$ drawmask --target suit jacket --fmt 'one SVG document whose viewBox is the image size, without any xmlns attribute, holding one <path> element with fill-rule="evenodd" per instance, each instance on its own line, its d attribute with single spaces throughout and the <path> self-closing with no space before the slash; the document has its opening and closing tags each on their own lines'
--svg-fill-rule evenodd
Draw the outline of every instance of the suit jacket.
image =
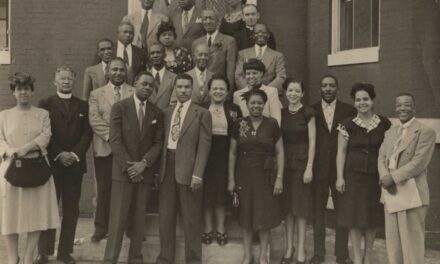
<svg viewBox="0 0 440 264">
<path fill-rule="evenodd" d="M 211 40 L 212 44 L 210 48 L 210 56 L 208 64 L 208 69 L 214 73 L 221 74 L 226 76 L 230 84 L 230 91 L 234 91 L 234 78 L 236 63 L 237 51 L 236 42 L 234 38 L 230 36 L 218 32 L 214 40 Z M 193 42 L 193 48 L 197 45 L 201 43 L 207 43 L 208 40 L 206 35 L 201 37 Z"/>
<path fill-rule="evenodd" d="M 178 6 L 178 0 L 172 0 L 170 4 L 168 6 L 165 2 L 165 0 L 156 0 L 153 6 L 153 10 L 162 14 L 168 17 L 173 16 L 171 15 L 180 10 Z M 199 7 L 202 11 L 205 7 L 205 0 L 195 0 L 195 6 Z"/>
<path fill-rule="evenodd" d="M 407 129 L 405 136 L 401 141 L 397 149 L 398 157 L 397 166 L 396 170 L 390 171 L 388 167 L 390 159 L 394 151 L 394 145 L 399 137 L 398 132 L 399 126 L 392 126 L 385 134 L 384 140 L 379 151 L 378 164 L 378 168 L 380 177 L 390 174 L 396 184 L 400 184 L 404 183 L 409 179 L 414 178 L 416 182 L 417 187 L 423 205 L 429 205 L 429 192 L 427 178 L 427 168 L 430 162 L 435 146 L 436 135 L 434 130 L 422 124 L 418 121 L 414 120 Z"/>
<path fill-rule="evenodd" d="M 103 69 L 102 63 L 101 62 L 93 66 L 91 66 L 85 69 L 84 75 L 83 90 L 83 99 L 87 101 L 91 92 L 91 91 L 97 88 L 104 86 L 108 81 L 105 76 L 105 73 Z"/>
<path fill-rule="evenodd" d="M 312 105 L 316 114 L 316 147 L 314 165 L 314 171 L 313 175 L 315 180 L 323 180 L 327 179 L 334 180 L 336 179 L 336 165 L 337 143 L 338 132 L 336 128 L 340 122 L 346 118 L 355 116 L 356 114 L 354 107 L 341 101 L 337 100 L 335 110 L 331 131 L 329 131 L 327 125 L 320 100 L 316 103 Z"/>
<path fill-rule="evenodd" d="M 132 96 L 114 104 L 111 111 L 110 130 L 110 143 L 113 155 L 113 161 L 112 179 L 120 181 L 130 181 L 129 177 L 126 172 L 129 166 L 126 161 L 139 161 L 146 159 L 147 167 L 142 174 L 144 178 L 144 183 L 148 183 L 152 184 L 154 180 L 153 169 L 156 162 L 160 156 L 163 144 L 163 113 L 159 108 L 148 102 L 147 101 L 142 129 L 140 128 L 134 98 Z"/>
<path fill-rule="evenodd" d="M 193 175 L 198 177 L 203 178 L 204 173 L 210 150 L 212 130 L 212 119 L 209 111 L 191 102 L 181 128 L 180 135 L 177 144 L 175 166 L 175 175 L 177 183 L 184 185 L 190 185 Z M 175 106 L 166 109 L 164 118 L 165 122 L 165 134 L 161 161 L 160 178 L 160 183 L 162 183 L 166 173 L 167 153 L 167 146 L 172 120 L 172 116 Z"/>
<path fill-rule="evenodd" d="M 146 51 L 132 44 L 132 62 L 131 67 L 128 67 L 127 72 L 127 83 L 131 85 L 133 84 L 134 77 L 141 71 L 145 71 L 147 69 L 148 59 L 148 55 Z M 123 45 L 117 41 L 116 40 L 117 45 Z M 130 80 L 130 76 L 132 76 L 133 80 Z M 117 46 L 116 49 L 117 51 Z"/>
<path fill-rule="evenodd" d="M 268 98 L 263 110 L 263 115 L 267 117 L 271 117 L 277 120 L 279 125 L 281 125 L 281 110 L 282 106 L 279 98 L 277 89 L 273 87 L 263 85 L 260 88 L 260 90 L 263 90 L 266 94 Z M 233 103 L 239 106 L 244 117 L 249 116 L 249 111 L 247 107 L 246 103 L 242 96 L 245 92 L 249 91 L 249 86 L 244 88 L 233 93 Z"/>
<path fill-rule="evenodd" d="M 160 85 L 157 92 L 155 90 L 152 94 L 149 99 L 149 101 L 150 101 L 162 110 L 164 110 L 171 105 L 175 105 L 177 101 L 176 94 L 175 96 L 174 89 L 174 80 L 176 76 L 177 75 L 167 70 L 165 70 L 164 74 L 160 83 Z"/>
<path fill-rule="evenodd" d="M 188 28 L 184 33 L 182 26 L 182 11 L 179 7 L 173 14 L 170 15 L 170 20 L 174 26 L 177 36 L 176 41 L 176 46 L 182 46 L 190 50 L 192 46 L 192 42 L 200 37 L 205 34 L 204 28 L 203 28 L 201 20 L 201 13 L 202 9 L 196 6 L 195 7 L 189 22 Z"/>
<path fill-rule="evenodd" d="M 212 78 L 213 72 L 207 69 L 205 69 L 206 73 L 206 79 L 203 88 L 201 82 L 200 84 L 198 80 L 197 74 L 194 68 L 193 69 L 187 72 L 186 73 L 190 75 L 193 79 L 193 83 L 192 100 L 193 103 L 200 105 L 210 101 L 210 97 L 208 89 L 208 81 Z M 201 92 L 202 90 L 203 89 L 203 93 Z"/>
<path fill-rule="evenodd" d="M 151 44 L 158 41 L 156 35 L 158 27 L 162 21 L 168 21 L 168 17 L 159 12 L 158 12 L 153 9 L 149 21 L 147 33 L 147 48 L 151 46 Z M 134 27 L 134 33 L 135 31 L 134 38 L 132 44 L 142 49 L 142 40 L 141 27 L 143 20 L 141 9 L 131 14 L 126 15 L 122 20 L 124 22 L 130 22 Z"/>
<path fill-rule="evenodd" d="M 239 27 L 241 28 L 236 32 L 234 33 L 233 37 L 236 39 L 237 43 L 237 47 L 238 51 L 252 47 L 255 45 L 255 41 L 253 35 L 253 31 L 246 27 L 245 21 L 241 20 L 241 24 Z M 268 45 L 271 49 L 276 50 L 276 42 L 274 36 L 272 32 L 269 32 Z"/>
<path fill-rule="evenodd" d="M 113 89 L 109 82 L 108 84 L 91 92 L 89 100 L 89 122 L 94 133 L 93 136 L 93 146 L 94 156 L 101 157 L 107 156 L 111 154 L 111 148 L 109 143 L 110 131 L 110 117 L 111 109 L 114 103 L 114 96 Z M 134 94 L 135 88 L 124 83 L 121 87 L 121 99 L 129 97 Z"/>
<path fill-rule="evenodd" d="M 265 85 L 277 88 L 280 95 L 282 92 L 282 86 L 286 77 L 286 71 L 284 58 L 283 54 L 277 51 L 271 49 L 267 47 L 264 52 L 261 60 L 266 67 L 266 71 L 264 75 L 262 80 Z M 248 59 L 252 58 L 256 58 L 256 52 L 254 47 L 249 48 L 239 52 L 235 74 L 235 78 L 236 84 L 238 89 L 241 89 L 247 85 L 243 70 L 243 65 Z"/>
<path fill-rule="evenodd" d="M 58 173 L 67 171 L 82 174 L 86 172 L 86 153 L 90 145 L 92 138 L 92 131 L 89 124 L 88 117 L 88 104 L 74 96 L 70 100 L 68 109 L 57 94 L 50 97 L 39 101 L 39 107 L 48 110 L 51 124 L 51 129 L 52 135 L 47 150 L 52 169 Z M 70 167 L 65 167 L 59 162 L 55 161 L 55 158 L 63 151 L 75 153 L 79 159 L 79 162 L 73 163 Z"/>
</svg>

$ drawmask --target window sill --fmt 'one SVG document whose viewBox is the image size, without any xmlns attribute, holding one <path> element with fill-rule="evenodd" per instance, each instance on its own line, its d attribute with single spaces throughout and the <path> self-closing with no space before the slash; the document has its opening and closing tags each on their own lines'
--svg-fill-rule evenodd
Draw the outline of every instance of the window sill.
<svg viewBox="0 0 440 264">
<path fill-rule="evenodd" d="M 371 48 L 351 49 L 353 50 L 340 51 L 333 54 L 329 54 L 327 58 L 328 60 L 328 66 L 348 65 L 352 64 L 373 63 L 379 61 L 379 47 L 369 47 Z"/>
<path fill-rule="evenodd" d="M 0 48 L 0 64 L 11 64 L 11 58 L 10 49 L 8 48 Z"/>
</svg>

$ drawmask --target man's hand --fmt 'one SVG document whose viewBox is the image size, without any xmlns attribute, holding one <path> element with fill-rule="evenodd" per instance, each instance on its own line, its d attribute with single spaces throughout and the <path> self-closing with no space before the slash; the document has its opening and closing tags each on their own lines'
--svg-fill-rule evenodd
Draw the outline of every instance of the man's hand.
<svg viewBox="0 0 440 264">
<path fill-rule="evenodd" d="M 395 184 L 394 180 L 393 179 L 389 173 L 388 175 L 386 175 L 380 179 L 380 184 L 383 188 L 387 189 L 389 187 Z"/>
<path fill-rule="evenodd" d="M 63 166 L 68 167 L 72 165 L 76 160 L 74 155 L 72 153 L 68 152 L 61 152 L 58 157 L 58 159 Z"/>
<path fill-rule="evenodd" d="M 197 191 L 202 185 L 202 180 L 198 178 L 193 176 L 191 182 L 190 187 L 193 192 Z"/>
<path fill-rule="evenodd" d="M 389 194 L 394 195 L 397 193 L 397 188 L 396 184 L 392 184 L 392 185 L 386 188 L 386 190 Z"/>
<path fill-rule="evenodd" d="M 129 161 L 126 162 L 128 163 L 126 164 L 131 165 L 127 170 L 127 172 L 129 176 L 132 180 L 142 173 L 145 170 L 146 166 L 145 162 L 141 161 L 137 162 Z"/>
</svg>

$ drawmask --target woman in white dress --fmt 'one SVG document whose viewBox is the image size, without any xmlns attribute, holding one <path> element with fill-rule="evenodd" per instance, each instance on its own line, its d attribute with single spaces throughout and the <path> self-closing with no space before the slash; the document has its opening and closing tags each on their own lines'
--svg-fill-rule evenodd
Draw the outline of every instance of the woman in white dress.
<svg viewBox="0 0 440 264">
<path fill-rule="evenodd" d="M 18 255 L 18 242 L 19 234 L 27 234 L 27 240 L 23 257 L 23 264 L 33 264 L 33 254 L 39 239 L 40 231 L 59 227 L 60 223 L 56 198 L 55 186 L 52 177 L 42 186 L 30 188 L 23 188 L 12 186 L 4 177 L 13 155 L 19 157 L 30 158 L 38 156 L 38 150 L 46 156 L 46 148 L 50 140 L 51 132 L 49 113 L 45 110 L 32 106 L 30 99 L 34 90 L 34 77 L 21 73 L 17 73 L 10 77 L 10 87 L 18 103 L 15 107 L 0 112 L 0 157 L 2 161 L 0 165 L 0 234 L 5 237 L 8 254 L 8 264 L 14 264 L 19 263 L 20 259 Z"/>
</svg>

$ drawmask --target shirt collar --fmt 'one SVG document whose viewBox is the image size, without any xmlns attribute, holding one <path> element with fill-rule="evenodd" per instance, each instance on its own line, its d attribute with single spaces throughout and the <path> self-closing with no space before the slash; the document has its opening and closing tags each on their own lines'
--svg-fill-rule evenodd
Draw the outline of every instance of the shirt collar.
<svg viewBox="0 0 440 264">
<path fill-rule="evenodd" d="M 141 101 L 137 96 L 135 93 L 133 96 L 135 103 L 136 107 L 138 107 L 140 105 Z M 147 102 L 147 100 L 143 101 L 144 103 L 144 107 L 146 106 Z"/>
<path fill-rule="evenodd" d="M 151 69 L 151 73 L 153 74 L 154 78 L 157 73 L 158 71 L 159 73 L 159 75 L 162 76 L 165 70 L 165 66 L 163 66 L 160 70 L 156 70 L 156 68 L 152 67 Z"/>
<path fill-rule="evenodd" d="M 149 19 L 151 16 L 152 11 L 151 9 L 149 10 L 148 11 L 142 8 L 141 11 L 141 21 L 142 21 L 144 17 L 146 12 L 148 12 L 147 16 L 148 16 Z"/>
<path fill-rule="evenodd" d="M 400 121 L 400 127 L 404 128 L 402 129 L 407 129 L 413 122 L 415 119 L 415 117 L 413 117 L 413 118 L 405 123 L 402 124 Z"/>
<path fill-rule="evenodd" d="M 367 130 L 367 133 L 374 129 L 379 125 L 381 121 L 379 117 L 375 114 L 374 114 L 367 124 L 365 123 L 358 115 L 351 120 L 357 125 Z"/>
<path fill-rule="evenodd" d="M 58 97 L 60 97 L 62 99 L 71 99 L 72 95 L 72 93 L 66 94 L 58 92 L 57 93 Z"/>
<path fill-rule="evenodd" d="M 177 106 L 177 108 L 181 106 L 179 105 L 184 105 L 181 107 L 185 108 L 188 107 L 192 100 L 193 99 L 189 99 L 189 100 L 183 103 L 180 103 L 178 100 L 177 103 L 176 108 Z"/>
<path fill-rule="evenodd" d="M 111 82 L 109 80 L 110 87 L 111 87 L 114 92 L 115 90 L 116 85 L 115 85 Z M 123 87 L 124 83 L 120 85 L 119 86 L 121 90 Z"/>
<path fill-rule="evenodd" d="M 196 72 L 196 75 L 199 76 L 200 76 L 200 73 L 203 73 L 201 72 L 206 73 L 206 69 L 203 71 L 201 71 L 197 66 L 195 67 L 194 68 Z"/>
<path fill-rule="evenodd" d="M 186 12 L 188 13 L 188 20 L 191 20 L 192 15 L 195 8 L 195 6 L 194 4 L 192 8 L 188 10 L 183 10 L 182 8 L 182 15 L 183 17 L 183 13 Z"/>
<path fill-rule="evenodd" d="M 105 72 L 106 71 L 107 63 L 106 64 L 103 60 L 101 63 L 103 71 Z"/>
<path fill-rule="evenodd" d="M 210 36 L 211 38 L 212 43 L 215 39 L 218 33 L 218 30 L 216 30 L 211 34 L 207 33 L 207 40 Z"/>
<path fill-rule="evenodd" d="M 324 109 L 328 107 L 335 108 L 336 104 L 336 99 L 334 100 L 330 103 L 325 102 L 327 101 L 321 100 L 321 102 L 322 108 Z"/>
<path fill-rule="evenodd" d="M 118 40 L 118 47 L 121 47 L 119 48 L 124 49 L 125 45 L 121 42 Z M 133 44 L 130 43 L 128 44 L 127 44 L 126 48 L 129 49 L 131 49 L 131 45 Z"/>
</svg>

